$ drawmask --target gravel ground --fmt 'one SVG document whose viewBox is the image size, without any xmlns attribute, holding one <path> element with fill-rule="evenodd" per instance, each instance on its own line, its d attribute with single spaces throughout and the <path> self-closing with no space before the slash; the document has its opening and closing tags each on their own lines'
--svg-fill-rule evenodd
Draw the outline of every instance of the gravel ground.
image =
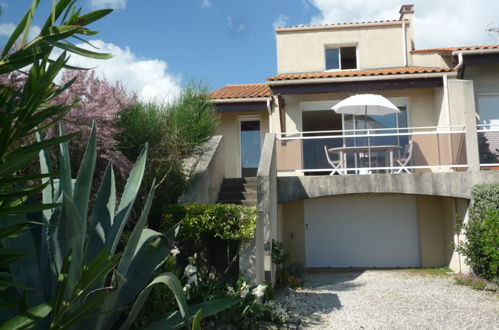
<svg viewBox="0 0 499 330">
<path fill-rule="evenodd" d="M 299 324 L 300 329 L 316 328 L 325 329 L 499 329 L 499 294 L 491 292 L 478 291 L 454 284 L 452 278 L 416 275 L 402 270 L 370 270 L 366 271 L 326 271 L 309 273 L 305 277 L 305 286 L 301 291 L 289 290 L 278 298 L 290 314 L 293 321 Z"/>
</svg>

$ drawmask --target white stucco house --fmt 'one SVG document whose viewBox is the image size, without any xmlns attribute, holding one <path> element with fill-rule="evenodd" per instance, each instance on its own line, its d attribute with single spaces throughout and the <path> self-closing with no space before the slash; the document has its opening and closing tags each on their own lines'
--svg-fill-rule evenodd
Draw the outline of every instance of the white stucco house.
<svg viewBox="0 0 499 330">
<path fill-rule="evenodd" d="M 480 182 L 499 182 L 499 90 L 499 45 L 421 49 L 415 48 L 413 34 L 413 5 L 402 5 L 399 20 L 304 26 L 281 27 L 276 29 L 277 73 L 260 84 L 229 85 L 209 94 L 221 115 L 220 136 L 205 157 L 194 202 L 213 203 L 219 200 L 221 183 L 233 186 L 229 193 L 222 191 L 228 199 L 255 200 L 259 214 L 256 240 L 240 266 L 248 268 L 256 280 L 273 280 L 273 266 L 270 260 L 271 239 L 284 242 L 293 259 L 309 267 L 421 267 L 448 266 L 455 270 L 463 270 L 465 266 L 450 244 L 458 239 L 454 230 L 457 213 L 466 218 L 470 201 L 470 187 Z M 358 116 L 334 113 L 330 108 L 348 96 L 362 93 L 380 94 L 397 106 L 400 112 L 381 116 Z M 398 161 L 406 157 L 409 150 L 409 159 L 402 172 Z M 334 171 L 328 157 L 338 166 L 339 171 Z"/>
</svg>

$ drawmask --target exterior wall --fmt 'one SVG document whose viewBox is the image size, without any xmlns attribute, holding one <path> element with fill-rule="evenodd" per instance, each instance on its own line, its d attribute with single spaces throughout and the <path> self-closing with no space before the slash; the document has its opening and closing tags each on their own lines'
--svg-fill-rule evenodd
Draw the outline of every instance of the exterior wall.
<svg viewBox="0 0 499 330">
<path fill-rule="evenodd" d="M 276 35 L 277 51 L 277 69 L 278 73 L 316 72 L 325 70 L 325 57 L 324 50 L 326 45 L 357 44 L 358 55 L 357 60 L 359 69 L 391 67 L 404 67 L 404 58 L 402 24 L 374 27 L 351 27 L 317 30 L 285 31 L 278 31 Z M 406 34 L 407 40 L 407 49 L 410 49 L 410 36 Z"/>
<path fill-rule="evenodd" d="M 474 87 L 475 103 L 477 106 L 476 110 L 479 115 L 478 103 L 478 99 L 481 94 L 492 94 L 499 95 L 499 64 L 495 65 L 473 65 L 466 66 L 464 75 L 464 79 L 473 80 Z"/>
<path fill-rule="evenodd" d="M 451 245 L 456 240 L 454 230 L 456 214 L 456 205 L 460 204 L 467 205 L 467 201 L 463 199 L 450 198 L 431 196 L 415 196 L 415 202 L 417 206 L 421 267 L 434 267 L 451 266 L 455 271 L 466 270 L 460 258 Z M 282 235 L 279 239 L 285 244 L 286 250 L 290 253 L 292 262 L 299 262 L 305 264 L 305 242 L 304 205 L 307 201 L 298 201 L 280 204 L 280 222 Z M 404 196 L 402 195 L 377 194 L 373 196 Z M 357 194 L 354 196 L 372 196 L 374 195 Z M 322 197 L 328 199 L 333 199 L 336 197 Z M 466 208 L 462 207 L 462 211 L 466 212 Z M 458 262 L 461 261 L 461 269 Z"/>
<path fill-rule="evenodd" d="M 448 215 L 446 218 L 443 211 L 441 198 L 429 196 L 418 196 L 417 199 L 418 211 L 419 233 L 420 244 L 421 266 L 424 267 L 438 267 L 448 265 L 447 254 L 447 247 L 453 241 L 445 235 L 447 226 L 444 222 L 448 221 Z"/>
<path fill-rule="evenodd" d="M 412 89 L 392 90 L 380 92 L 375 92 L 389 98 L 407 98 L 409 111 L 409 121 L 408 125 L 413 127 L 422 126 L 438 126 L 440 122 L 439 114 L 443 112 L 442 107 L 444 106 L 443 99 L 442 88 L 421 88 L 417 89 Z M 302 131 L 302 117 L 301 102 L 328 101 L 340 101 L 352 95 L 348 93 L 324 93 L 320 94 L 288 95 L 284 97 L 285 102 L 286 122 L 286 132 L 298 132 Z M 272 128 L 274 132 L 279 132 L 279 113 L 275 109 L 272 113 Z M 323 111 L 330 111 L 325 109 Z"/>
<path fill-rule="evenodd" d="M 281 229 L 282 235 L 280 239 L 285 245 L 287 250 L 290 254 L 291 261 L 294 262 L 305 263 L 305 241 L 304 208 L 304 201 L 297 201 L 288 203 L 280 204 L 281 210 Z"/>
<path fill-rule="evenodd" d="M 259 116 L 261 120 L 262 145 L 266 133 L 269 132 L 269 114 L 265 111 L 247 111 L 243 112 L 227 112 L 221 113 L 221 123 L 218 128 L 216 134 L 224 136 L 224 151 L 225 173 L 225 178 L 231 178 L 238 177 L 238 168 L 240 165 L 240 150 L 238 118 L 246 116 Z"/>
<path fill-rule="evenodd" d="M 449 67 L 456 66 L 452 62 L 452 56 L 445 56 L 447 57 L 442 56 L 437 53 L 430 53 L 426 54 L 411 54 L 411 66 L 430 67 Z"/>
</svg>

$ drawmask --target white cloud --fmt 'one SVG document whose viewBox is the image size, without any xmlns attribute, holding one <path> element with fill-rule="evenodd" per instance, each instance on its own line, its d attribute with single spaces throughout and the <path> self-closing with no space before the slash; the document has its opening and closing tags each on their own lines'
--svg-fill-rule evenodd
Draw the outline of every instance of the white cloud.
<svg viewBox="0 0 499 330">
<path fill-rule="evenodd" d="M 226 27 L 235 32 L 238 33 L 242 32 L 246 30 L 246 25 L 233 18 L 229 16 L 226 19 Z"/>
<path fill-rule="evenodd" d="M 91 7 L 92 6 L 96 8 L 105 8 L 120 9 L 124 9 L 126 8 L 127 0 L 90 0 Z"/>
<path fill-rule="evenodd" d="M 8 38 L 16 28 L 16 25 L 12 23 L 3 23 L 1 24 L 0 25 L 0 36 Z M 40 33 L 41 29 L 38 25 L 33 25 L 30 29 L 28 36 L 28 41 L 29 41 L 33 39 Z"/>
<path fill-rule="evenodd" d="M 279 27 L 283 27 L 287 25 L 288 17 L 282 14 L 280 14 L 274 22 L 273 25 L 274 29 L 275 29 Z"/>
<path fill-rule="evenodd" d="M 497 44 L 497 37 L 486 32 L 486 27 L 490 23 L 495 27 L 499 27 L 499 19 L 497 15 L 499 11 L 499 0 L 483 0 L 479 1 L 469 0 L 462 0 L 454 3 L 447 0 L 413 0 L 415 13 L 414 30 L 416 48 L 485 44 Z M 374 1 L 356 0 L 308 0 L 310 4 L 319 9 L 320 14 L 311 18 L 311 24 L 321 24 L 362 21 L 368 21 L 384 19 L 399 19 L 400 0 L 378 0 Z"/>
<path fill-rule="evenodd" d="M 212 6 L 212 4 L 210 0 L 195 0 L 200 4 L 201 8 L 207 8 Z"/>
<path fill-rule="evenodd" d="M 128 47 L 122 48 L 111 43 L 107 43 L 101 40 L 94 40 L 90 42 L 98 48 L 99 52 L 113 53 L 114 57 L 108 60 L 98 60 L 81 57 L 82 56 L 72 55 L 69 64 L 85 67 L 94 67 L 97 75 L 106 79 L 111 82 L 120 81 L 128 90 L 136 92 L 138 96 L 141 100 L 148 100 L 171 101 L 180 94 L 181 88 L 181 80 L 180 76 L 168 72 L 168 66 L 166 62 L 156 59 L 139 59 Z M 77 44 L 80 47 L 97 51 L 86 44 Z"/>
<path fill-rule="evenodd" d="M 0 36 L 2 36 L 9 37 L 15 29 L 16 26 L 12 23 L 4 23 L 0 24 Z"/>
</svg>

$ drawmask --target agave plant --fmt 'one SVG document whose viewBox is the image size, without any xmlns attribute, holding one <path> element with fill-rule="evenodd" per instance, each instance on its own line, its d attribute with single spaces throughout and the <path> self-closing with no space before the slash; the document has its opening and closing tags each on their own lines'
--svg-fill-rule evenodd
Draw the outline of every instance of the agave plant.
<svg viewBox="0 0 499 330">
<path fill-rule="evenodd" d="M 20 236 L 3 240 L 4 247 L 21 250 L 27 257 L 10 265 L 10 274 L 13 281 L 31 290 L 17 289 L 19 304 L 21 315 L 3 325 L 13 329 L 34 323 L 33 313 L 39 318 L 49 316 L 45 321 L 45 326 L 54 329 L 75 328 L 88 326 L 82 319 L 93 317 L 90 321 L 93 329 L 107 329 L 114 327 L 124 312 L 133 305 L 123 325 L 124 329 L 132 324 L 147 298 L 152 286 L 164 283 L 174 292 L 180 311 L 167 316 L 155 325 L 164 328 L 188 327 L 192 319 L 209 316 L 231 305 L 234 300 L 221 300 L 188 307 L 179 280 L 171 273 L 161 274 L 151 281 L 153 272 L 161 265 L 170 251 L 171 245 L 178 229 L 178 224 L 164 234 L 145 228 L 154 193 L 154 181 L 142 212 L 122 253 L 116 254 L 121 234 L 128 220 L 143 177 L 147 154 L 146 146 L 131 171 L 119 203 L 117 201 L 113 168 L 109 165 L 102 179 L 92 210 L 88 207 L 97 155 L 96 130 L 94 126 L 76 179 L 72 179 L 71 166 L 67 143 L 61 143 L 59 150 L 59 176 L 44 178 L 46 186 L 42 193 L 44 203 L 60 203 L 61 207 L 42 211 L 30 216 L 31 220 L 44 224 L 24 230 Z M 54 173 L 47 149 L 39 153 L 42 173 Z"/>
</svg>

